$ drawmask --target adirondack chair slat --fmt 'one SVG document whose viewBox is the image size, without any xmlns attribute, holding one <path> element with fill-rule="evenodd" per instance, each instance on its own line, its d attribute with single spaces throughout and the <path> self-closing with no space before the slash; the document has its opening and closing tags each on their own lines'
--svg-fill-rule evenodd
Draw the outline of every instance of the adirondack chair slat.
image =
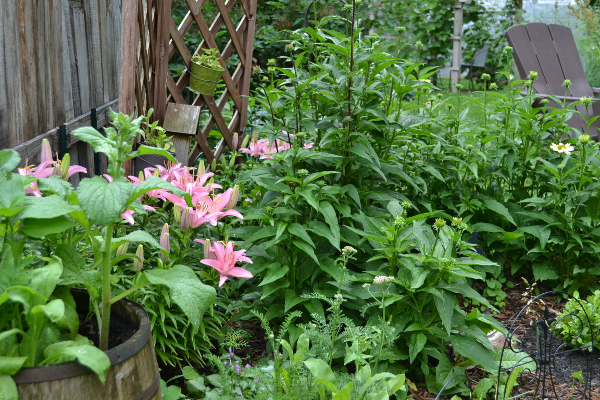
<svg viewBox="0 0 600 400">
<path fill-rule="evenodd" d="M 571 80 L 570 91 L 574 97 L 593 96 L 592 90 L 586 79 L 582 64 L 580 60 L 579 56 L 571 30 L 568 28 L 560 25 L 550 24 L 549 29 L 553 39 L 557 53 L 561 63 L 565 79 Z"/>
<path fill-rule="evenodd" d="M 550 88 L 548 87 L 547 82 L 541 67 L 525 25 L 519 25 L 512 27 L 505 33 L 510 46 L 513 47 L 515 54 L 515 59 L 518 71 L 522 78 L 528 76 L 530 71 L 538 72 L 538 78 L 535 83 L 535 90 L 540 93 L 551 94 Z"/>
<path fill-rule="evenodd" d="M 565 96 L 565 89 L 563 85 L 565 78 L 550 32 L 547 25 L 542 23 L 533 23 L 526 26 L 534 48 L 548 85 L 551 91 L 550 94 L 561 96 Z M 568 95 L 572 95 L 569 90 Z"/>
</svg>

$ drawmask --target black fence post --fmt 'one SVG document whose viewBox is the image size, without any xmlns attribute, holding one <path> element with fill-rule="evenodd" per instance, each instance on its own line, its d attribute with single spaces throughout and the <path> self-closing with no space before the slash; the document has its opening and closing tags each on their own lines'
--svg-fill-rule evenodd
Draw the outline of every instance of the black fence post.
<svg viewBox="0 0 600 400">
<path fill-rule="evenodd" d="M 67 139 L 66 124 L 65 126 L 64 124 L 59 126 L 59 158 L 62 159 L 67 152 Z"/>
<path fill-rule="evenodd" d="M 100 175 L 100 158 L 99 153 L 98 153 L 94 151 L 94 167 L 95 175 L 98 176 Z M 94 109 L 91 109 L 91 123 L 93 128 L 97 130 L 98 129 L 97 124 L 97 112 L 96 108 L 92 108 Z"/>
</svg>

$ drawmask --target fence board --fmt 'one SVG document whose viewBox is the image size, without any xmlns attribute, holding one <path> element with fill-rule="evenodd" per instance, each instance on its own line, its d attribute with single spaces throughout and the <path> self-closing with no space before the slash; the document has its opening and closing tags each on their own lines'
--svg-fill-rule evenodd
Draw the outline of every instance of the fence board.
<svg viewBox="0 0 600 400">
<path fill-rule="evenodd" d="M 22 166 L 28 157 L 30 164 L 38 162 L 42 139 L 49 139 L 54 151 L 58 151 L 58 126 L 65 122 L 68 133 L 79 127 L 91 124 L 90 108 L 98 107 L 99 127 L 109 123 L 108 108 L 118 109 L 121 26 L 121 0 L 0 0 L 0 13 L 2 20 L 0 27 L 0 149 L 15 148 L 22 156 Z M 67 147 L 73 161 L 85 166 L 93 174 L 93 152 L 87 144 L 78 142 L 73 136 L 69 135 Z M 101 157 L 101 167 L 106 168 L 106 159 Z"/>
</svg>

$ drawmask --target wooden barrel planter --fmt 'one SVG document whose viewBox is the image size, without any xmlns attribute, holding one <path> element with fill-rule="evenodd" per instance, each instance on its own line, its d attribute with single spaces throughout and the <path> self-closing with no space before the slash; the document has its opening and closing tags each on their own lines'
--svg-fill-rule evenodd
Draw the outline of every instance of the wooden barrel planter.
<svg viewBox="0 0 600 400">
<path fill-rule="evenodd" d="M 132 325 L 136 330 L 135 334 L 123 343 L 106 352 L 111 362 L 105 385 L 89 369 L 75 361 L 62 364 L 21 369 L 13 378 L 17 385 L 19 400 L 73 400 L 77 399 L 92 400 L 161 400 L 159 371 L 155 355 L 150 323 L 147 313 L 139 304 L 126 300 L 121 300 L 112 306 L 112 312 Z M 89 297 L 85 291 L 72 291 L 79 310 L 87 310 L 89 303 Z"/>
</svg>

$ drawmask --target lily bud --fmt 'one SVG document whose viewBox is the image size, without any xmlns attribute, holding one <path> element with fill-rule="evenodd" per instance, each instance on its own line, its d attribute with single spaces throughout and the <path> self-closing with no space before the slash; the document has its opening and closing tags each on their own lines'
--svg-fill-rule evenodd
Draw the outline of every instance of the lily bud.
<svg viewBox="0 0 600 400">
<path fill-rule="evenodd" d="M 64 155 L 60 165 L 61 167 L 61 178 L 66 181 L 68 181 L 69 177 L 68 172 L 70 165 L 70 156 L 68 153 Z"/>
<path fill-rule="evenodd" d="M 186 232 L 190 229 L 191 221 L 189 208 L 185 208 L 185 209 L 182 213 L 180 223 L 180 227 L 181 231 Z"/>
<path fill-rule="evenodd" d="M 239 137 L 237 132 L 234 132 L 233 134 L 232 141 L 233 149 L 231 150 L 237 150 L 238 148 L 239 141 Z"/>
<path fill-rule="evenodd" d="M 211 243 L 210 239 L 206 239 L 204 243 L 204 258 L 207 259 L 213 259 L 211 250 L 210 250 L 212 246 Z"/>
<path fill-rule="evenodd" d="M 130 242 L 125 242 L 120 245 L 119 246 L 116 251 L 116 257 L 120 256 L 126 253 L 128 249 L 129 243 Z"/>
<path fill-rule="evenodd" d="M 237 157 L 232 156 L 229 162 L 229 168 L 233 168 L 235 166 L 236 158 Z"/>
<path fill-rule="evenodd" d="M 211 172 L 216 172 L 217 166 L 217 162 L 216 158 L 213 158 L 212 162 L 211 163 Z"/>
<path fill-rule="evenodd" d="M 204 160 L 201 160 L 199 164 L 198 171 L 198 175 L 202 175 L 206 172 L 206 168 L 205 165 Z"/>
<path fill-rule="evenodd" d="M 140 181 L 144 181 L 145 179 L 144 172 L 142 171 L 140 171 L 138 176 L 140 180 Z"/>
<path fill-rule="evenodd" d="M 50 144 L 48 140 L 49 139 L 43 139 L 42 144 L 40 159 L 40 162 L 51 161 L 52 159 L 52 152 Z"/>
<path fill-rule="evenodd" d="M 134 261 L 134 268 L 139 271 L 142 269 L 144 260 L 144 255 L 143 246 L 144 245 L 140 244 L 137 250 L 135 255 L 136 257 Z"/>
<path fill-rule="evenodd" d="M 233 193 L 232 193 L 231 197 L 227 206 L 227 210 L 230 210 L 234 208 L 237 204 L 239 196 L 239 185 L 236 184 L 233 189 Z"/>
<path fill-rule="evenodd" d="M 250 138 L 250 136 L 248 135 L 246 135 L 243 140 L 241 146 L 241 148 L 246 148 L 248 145 Z"/>
<path fill-rule="evenodd" d="M 170 253 L 170 243 L 169 224 L 165 223 L 162 229 L 160 239 L 160 245 L 162 248 L 166 250 L 167 254 Z M 163 261 L 166 261 L 167 258 L 161 251 L 160 256 Z"/>
<path fill-rule="evenodd" d="M 174 218 L 177 223 L 180 223 L 181 217 L 181 211 L 179 207 L 177 206 L 175 206 L 174 209 Z"/>
</svg>

